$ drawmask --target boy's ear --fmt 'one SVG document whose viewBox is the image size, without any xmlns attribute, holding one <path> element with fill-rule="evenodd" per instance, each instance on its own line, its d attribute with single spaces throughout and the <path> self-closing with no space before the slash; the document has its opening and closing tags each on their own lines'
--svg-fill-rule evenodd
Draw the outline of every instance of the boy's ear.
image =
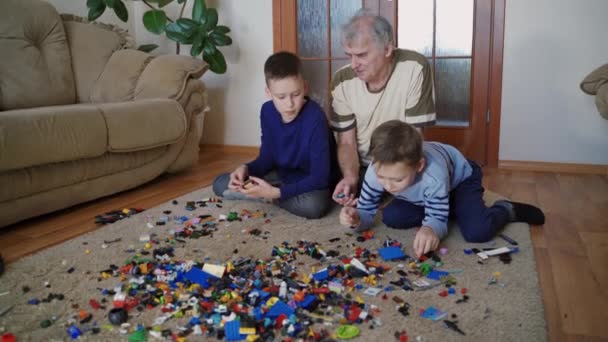
<svg viewBox="0 0 608 342">
<path fill-rule="evenodd" d="M 419 173 L 423 170 L 426 164 L 426 161 L 424 157 L 422 157 L 418 163 L 418 166 L 416 172 Z"/>
<path fill-rule="evenodd" d="M 306 95 L 308 94 L 308 83 L 303 79 L 302 78 L 303 86 L 303 94 Z"/>
<path fill-rule="evenodd" d="M 265 88 L 265 93 L 268 98 L 272 98 L 272 95 L 269 88 L 268 87 L 267 85 Z"/>
</svg>

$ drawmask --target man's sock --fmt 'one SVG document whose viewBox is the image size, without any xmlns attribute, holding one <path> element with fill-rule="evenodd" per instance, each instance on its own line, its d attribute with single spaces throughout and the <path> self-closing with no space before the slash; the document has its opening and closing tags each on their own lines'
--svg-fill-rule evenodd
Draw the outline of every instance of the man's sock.
<svg viewBox="0 0 608 342">
<path fill-rule="evenodd" d="M 545 216 L 543 212 L 537 207 L 529 204 L 511 201 L 503 200 L 498 200 L 494 204 L 506 208 L 509 213 L 510 217 L 510 221 L 515 222 L 525 222 L 532 225 L 543 225 L 545 222 Z"/>
</svg>

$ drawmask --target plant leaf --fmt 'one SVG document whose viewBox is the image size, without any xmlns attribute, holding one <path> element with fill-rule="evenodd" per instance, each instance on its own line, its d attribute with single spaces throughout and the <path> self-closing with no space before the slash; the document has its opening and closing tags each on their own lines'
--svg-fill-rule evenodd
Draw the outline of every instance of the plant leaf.
<svg viewBox="0 0 608 342">
<path fill-rule="evenodd" d="M 213 31 L 219 33 L 226 34 L 230 32 L 231 32 L 230 28 L 224 25 L 217 25 Z"/>
<path fill-rule="evenodd" d="M 122 0 L 116 0 L 113 9 L 118 18 L 124 22 L 128 22 L 128 11 L 125 5 Z"/>
<path fill-rule="evenodd" d="M 213 30 L 217 26 L 218 20 L 218 13 L 216 9 L 214 8 L 210 8 L 207 10 L 206 19 L 206 27 L 207 31 L 209 31 Z"/>
<path fill-rule="evenodd" d="M 218 51 L 217 48 L 211 40 L 206 40 L 204 41 L 203 50 L 203 54 L 206 55 L 212 55 Z"/>
<path fill-rule="evenodd" d="M 204 61 L 208 63 L 210 67 L 210 70 L 218 74 L 223 74 L 226 72 L 227 68 L 226 61 L 223 55 L 220 51 L 216 49 L 214 54 L 203 54 L 203 57 Z"/>
<path fill-rule="evenodd" d="M 93 21 L 100 17 L 104 12 L 106 8 L 105 2 L 101 1 L 91 1 L 91 6 L 89 6 L 88 19 L 89 21 Z M 87 2 L 87 7 L 89 4 L 89 2 Z"/>
<path fill-rule="evenodd" d="M 194 34 L 197 30 L 199 26 L 199 25 L 196 21 L 186 18 L 178 18 L 176 22 L 184 32 L 185 33 L 190 34 Z"/>
<path fill-rule="evenodd" d="M 165 29 L 167 37 L 172 40 L 178 42 L 182 44 L 188 44 L 188 45 L 193 43 L 193 39 L 194 33 L 186 31 L 175 22 L 166 25 Z"/>
<path fill-rule="evenodd" d="M 136 49 L 143 52 L 147 52 L 148 53 L 154 50 L 159 47 L 157 44 L 143 44 L 145 45 L 141 45 Z"/>
<path fill-rule="evenodd" d="M 224 46 L 231 45 L 232 43 L 232 39 L 224 34 L 218 33 L 214 31 L 215 32 L 211 32 L 209 36 L 213 43 L 217 46 Z"/>
<path fill-rule="evenodd" d="M 187 1 L 188 0 L 177 0 L 179 5 L 180 4 L 181 4 Z"/>
<path fill-rule="evenodd" d="M 195 36 L 194 42 L 191 48 L 190 53 L 192 57 L 196 57 L 200 55 L 203 51 L 203 47 L 207 40 L 205 36 L 197 35 Z"/>
<path fill-rule="evenodd" d="M 143 22 L 145 27 L 148 31 L 156 34 L 160 34 L 164 32 L 167 20 L 166 13 L 162 10 L 149 10 L 144 13 L 143 18 Z"/>
<path fill-rule="evenodd" d="M 206 5 L 205 0 L 194 0 L 194 3 L 192 11 L 192 19 L 196 21 L 196 22 L 203 23 L 206 21 L 206 15 L 207 9 Z"/>
<path fill-rule="evenodd" d="M 115 4 L 117 0 L 104 0 L 105 5 L 110 8 L 114 8 Z"/>
</svg>

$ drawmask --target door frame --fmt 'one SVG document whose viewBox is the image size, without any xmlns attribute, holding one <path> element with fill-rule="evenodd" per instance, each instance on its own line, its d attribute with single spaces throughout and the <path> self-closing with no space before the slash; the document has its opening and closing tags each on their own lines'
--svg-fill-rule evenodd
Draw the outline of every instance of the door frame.
<svg viewBox="0 0 608 342">
<path fill-rule="evenodd" d="M 488 99 L 487 104 L 489 117 L 486 127 L 485 141 L 486 145 L 486 166 L 497 167 L 499 154 L 501 106 L 503 61 L 504 47 L 505 0 L 491 0 L 490 26 L 489 73 L 487 95 Z M 273 0 L 272 4 L 273 30 L 273 52 L 284 51 L 297 52 L 297 0 Z M 387 8 L 386 3 L 390 6 L 396 6 L 397 1 L 363 0 L 364 7 L 377 8 L 379 13 L 393 13 L 389 18 L 396 34 L 395 22 L 397 22 L 396 13 L 394 9 Z"/>
</svg>

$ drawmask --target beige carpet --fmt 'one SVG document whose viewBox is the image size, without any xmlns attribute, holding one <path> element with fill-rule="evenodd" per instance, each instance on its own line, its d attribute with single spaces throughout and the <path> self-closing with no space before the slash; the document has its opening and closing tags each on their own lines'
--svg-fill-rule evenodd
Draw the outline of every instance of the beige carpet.
<svg viewBox="0 0 608 342">
<path fill-rule="evenodd" d="M 93 310 L 88 303 L 91 298 L 101 300 L 100 288 L 110 289 L 120 284 L 120 279 L 114 278 L 98 281 L 100 271 L 108 268 L 110 264 L 122 265 L 134 253 L 124 252 L 130 248 L 143 249 L 144 243 L 138 240 L 141 234 L 157 234 L 161 241 L 183 225 L 171 223 L 165 226 L 147 227 L 148 222 L 155 223 L 164 210 L 172 210 L 172 215 L 195 216 L 209 214 L 214 216 L 244 209 L 265 211 L 270 219 L 269 224 L 262 218 L 253 218 L 241 221 L 219 223 L 216 234 L 176 244 L 175 260 L 193 260 L 197 262 L 223 262 L 242 256 L 256 258 L 269 258 L 273 247 L 284 241 L 293 244 L 302 239 L 319 242 L 326 251 L 335 250 L 344 256 L 352 255 L 358 246 L 374 251 L 380 247 L 387 236 L 402 242 L 406 253 L 412 253 L 413 230 L 403 231 L 389 229 L 381 225 L 377 228 L 375 238 L 364 242 L 356 242 L 356 236 L 346 236 L 348 230 L 339 226 L 337 206 L 325 219 L 308 221 L 293 216 L 271 205 L 242 201 L 223 203 L 223 208 L 217 208 L 214 204 L 191 211 L 185 211 L 185 203 L 209 197 L 212 191 L 206 188 L 181 197 L 177 205 L 170 202 L 61 244 L 8 265 L 5 275 L 0 278 L 0 294 L 9 291 L 8 295 L 0 296 L 0 311 L 14 305 L 11 311 L 0 317 L 0 332 L 12 332 L 21 341 L 70 341 L 65 325 L 81 308 L 91 312 L 101 331 L 97 336 L 87 332 L 81 339 L 88 341 L 112 341 L 127 340 L 129 335 L 121 335 L 117 327 L 109 331 L 107 315 L 111 305 L 105 310 Z M 353 298 L 359 296 L 368 304 L 378 305 L 380 312 L 375 315 L 383 325 L 370 330 L 371 321 L 358 325 L 361 330 L 360 341 L 395 341 L 394 332 L 406 329 L 410 341 L 474 340 L 479 341 L 542 341 L 546 339 L 546 324 L 528 226 L 524 224 L 509 224 L 504 232 L 519 243 L 520 251 L 512 256 L 511 264 L 504 264 L 494 257 L 482 265 L 477 262 L 477 257 L 463 253 L 464 248 L 477 246 L 465 243 L 456 227 L 452 227 L 449 237 L 441 244 L 449 249 L 447 255 L 441 257 L 445 264 L 442 270 L 463 270 L 455 275 L 457 294 L 444 297 L 438 295 L 445 287 L 416 292 L 399 290 L 388 292 L 388 300 L 382 300 L 382 293 L 375 297 L 364 295 L 363 290 L 353 292 Z M 419 309 L 433 306 L 447 312 L 450 320 L 455 314 L 459 327 L 467 336 L 462 336 L 444 326 L 442 321 L 435 322 L 418 316 Z M 149 327 L 160 313 L 159 307 L 139 313 L 134 309 L 129 313 L 132 329 L 139 323 Z M 296 263 L 298 273 L 310 273 L 313 264 L 319 269 L 318 261 L 306 256 L 298 256 Z M 384 278 L 380 287 L 389 286 L 389 281 L 396 280 L 400 262 L 385 262 L 393 268 Z M 64 301 L 55 300 L 37 305 L 28 305 L 28 300 L 48 298 L 49 293 L 62 293 L 65 297 Z M 397 311 L 394 295 L 411 304 L 410 315 L 406 318 Z M 177 327 L 186 323 L 190 317 L 168 320 L 161 327 L 178 332 Z M 269 232 L 265 241 L 244 232 L 254 228 Z M 470 299 L 464 303 L 457 304 L 461 288 L 467 288 Z M 56 317 L 56 322 L 46 329 L 40 328 L 40 321 Z M 497 284 L 490 285 L 489 281 L 495 272 L 502 273 Z M 121 237 L 121 241 L 102 248 L 103 241 Z M 190 335 L 188 341 L 210 340 L 207 336 Z M 316 324 L 317 330 L 323 328 L 334 332 L 338 325 L 331 326 Z M 498 238 L 495 243 L 496 247 L 508 245 Z M 22 286 L 29 286 L 32 290 L 23 294 Z M 331 259 L 331 263 L 339 263 L 339 259 Z M 66 272 L 72 267 L 76 268 L 73 273 Z M 328 242 L 333 238 L 341 238 L 335 242 Z M 50 287 L 44 287 L 47 280 Z"/>
</svg>

